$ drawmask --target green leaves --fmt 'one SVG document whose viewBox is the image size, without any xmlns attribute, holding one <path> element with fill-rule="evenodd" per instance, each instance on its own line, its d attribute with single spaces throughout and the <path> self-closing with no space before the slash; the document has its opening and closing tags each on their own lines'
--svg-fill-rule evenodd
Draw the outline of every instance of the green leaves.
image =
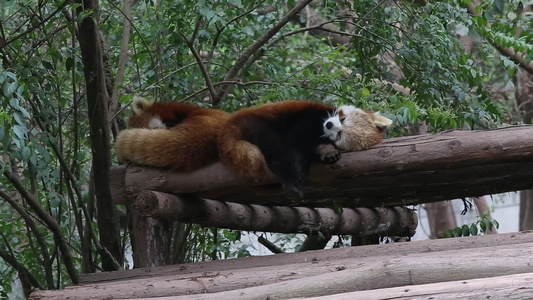
<svg viewBox="0 0 533 300">
<path fill-rule="evenodd" d="M 466 224 L 456 228 L 450 229 L 443 234 L 443 237 L 453 237 L 474 236 L 480 233 L 484 234 L 495 229 L 499 229 L 499 224 L 497 220 L 488 218 L 486 215 L 480 215 L 478 221 L 467 226 Z"/>
</svg>

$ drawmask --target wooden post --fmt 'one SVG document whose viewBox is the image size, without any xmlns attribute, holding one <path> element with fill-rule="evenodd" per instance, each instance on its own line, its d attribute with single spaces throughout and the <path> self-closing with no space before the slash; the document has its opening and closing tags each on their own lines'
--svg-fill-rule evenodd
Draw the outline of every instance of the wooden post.
<svg viewBox="0 0 533 300">
<path fill-rule="evenodd" d="M 131 237 L 133 254 L 134 268 L 152 267 L 166 265 L 170 264 L 170 222 L 165 220 L 142 216 L 134 209 L 130 209 L 132 216 L 132 233 Z"/>
</svg>

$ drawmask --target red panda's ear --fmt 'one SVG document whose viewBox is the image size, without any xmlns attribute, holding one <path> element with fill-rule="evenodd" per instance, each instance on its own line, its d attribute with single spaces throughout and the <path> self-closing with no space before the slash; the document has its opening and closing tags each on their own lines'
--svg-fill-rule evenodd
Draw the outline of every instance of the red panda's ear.
<svg viewBox="0 0 533 300">
<path fill-rule="evenodd" d="M 392 124 L 392 120 L 389 119 L 389 118 L 382 116 L 379 112 L 375 112 L 374 115 L 374 122 L 379 131 L 383 131 Z"/>
<path fill-rule="evenodd" d="M 136 96 L 134 96 L 132 106 L 133 113 L 136 115 L 139 115 L 149 107 L 152 106 L 153 102 L 142 97 Z"/>
</svg>

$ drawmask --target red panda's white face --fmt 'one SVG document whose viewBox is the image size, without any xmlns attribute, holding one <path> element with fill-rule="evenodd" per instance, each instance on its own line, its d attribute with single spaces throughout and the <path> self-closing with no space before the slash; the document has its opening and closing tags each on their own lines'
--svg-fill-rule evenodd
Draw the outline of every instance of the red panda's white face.
<svg viewBox="0 0 533 300">
<path fill-rule="evenodd" d="M 148 113 L 147 111 L 153 104 L 153 102 L 141 97 L 135 96 L 132 105 L 133 115 L 130 117 L 128 125 L 129 128 L 137 128 L 160 129 L 168 129 L 168 127 L 162 120 L 160 116 L 156 114 Z"/>
<path fill-rule="evenodd" d="M 392 124 L 391 120 L 383 116 L 378 112 L 374 112 L 360 109 L 350 105 L 345 105 L 338 108 L 333 116 L 329 118 L 323 123 L 324 135 L 336 144 L 335 145 L 341 150 L 350 151 L 363 150 L 381 142 L 383 138 L 383 131 Z"/>
</svg>

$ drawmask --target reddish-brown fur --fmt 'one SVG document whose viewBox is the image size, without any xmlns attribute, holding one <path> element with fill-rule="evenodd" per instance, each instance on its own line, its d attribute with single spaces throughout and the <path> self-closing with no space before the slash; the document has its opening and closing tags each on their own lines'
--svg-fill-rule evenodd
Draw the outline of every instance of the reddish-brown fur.
<svg viewBox="0 0 533 300">
<path fill-rule="evenodd" d="M 263 155 L 258 146 L 247 141 L 243 137 L 243 128 L 252 129 L 253 134 L 260 136 L 267 133 L 263 132 L 263 128 L 252 128 L 257 125 L 251 118 L 257 117 L 276 122 L 285 122 L 282 118 L 291 118 L 294 114 L 310 108 L 326 112 L 333 111 L 332 107 L 320 103 L 307 101 L 290 100 L 281 102 L 266 104 L 258 107 L 246 108 L 234 113 L 221 131 L 219 137 L 219 154 L 223 163 L 236 173 L 247 176 L 261 178 L 273 177 L 273 175 L 267 164 Z"/>
<path fill-rule="evenodd" d="M 219 154 L 222 161 L 225 165 L 235 172 L 242 175 L 261 178 L 276 176 L 287 190 L 301 197 L 303 193 L 300 184 L 307 177 L 312 160 L 324 163 L 335 163 L 340 157 L 340 151 L 335 146 L 338 141 L 343 141 L 344 150 L 362 150 L 381 142 L 384 127 L 380 129 L 376 121 L 377 114 L 365 112 L 352 106 L 344 106 L 348 114 L 341 121 L 337 115 L 335 121 L 339 126 L 338 133 L 326 136 L 325 130 L 333 127 L 333 123 L 326 128 L 326 120 L 332 119 L 336 111 L 333 107 L 316 102 L 293 100 L 267 104 L 257 107 L 243 109 L 233 114 L 219 133 Z"/>
<path fill-rule="evenodd" d="M 197 169 L 212 163 L 218 160 L 217 141 L 219 130 L 229 117 L 229 114 L 220 110 L 203 108 L 187 104 L 172 102 L 158 102 L 152 104 L 146 101 L 138 101 L 133 104 L 143 106 L 135 108 L 140 112 L 131 116 L 128 122 L 128 129 L 122 131 L 117 140 L 117 154 L 120 161 L 129 161 L 137 164 L 158 167 L 172 168 L 176 170 L 189 171 Z M 149 129 L 150 120 L 158 117 L 169 129 Z"/>
</svg>

